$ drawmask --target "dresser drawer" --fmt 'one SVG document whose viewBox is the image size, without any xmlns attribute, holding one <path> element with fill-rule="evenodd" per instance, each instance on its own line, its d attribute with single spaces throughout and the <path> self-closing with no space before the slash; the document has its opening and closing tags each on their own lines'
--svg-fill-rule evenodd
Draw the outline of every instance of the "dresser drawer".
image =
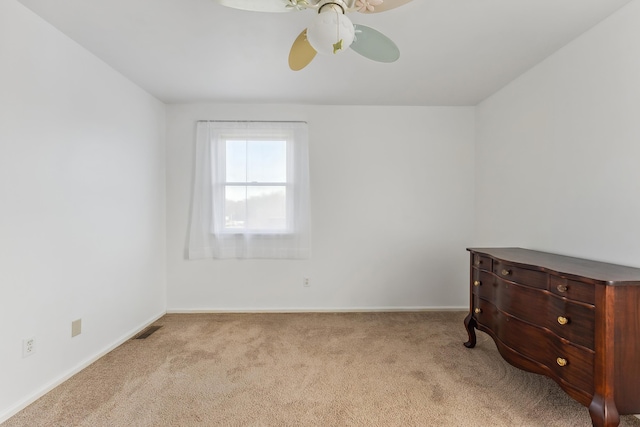
<svg viewBox="0 0 640 427">
<path fill-rule="evenodd" d="M 490 301 L 494 301 L 495 295 L 496 284 L 496 280 L 494 275 L 488 271 L 480 270 L 473 267 L 473 274 L 471 286 L 474 294 L 479 296 L 485 299 Z"/>
<path fill-rule="evenodd" d="M 547 341 L 549 348 L 544 352 L 545 356 L 539 361 L 550 368 L 558 378 L 581 390 L 590 394 L 594 394 L 594 379 L 595 353 L 592 351 L 585 350 L 552 338 Z"/>
<path fill-rule="evenodd" d="M 575 281 L 552 275 L 549 278 L 549 290 L 555 294 L 566 298 L 591 304 L 595 303 L 595 286 L 587 283 Z"/>
<path fill-rule="evenodd" d="M 549 301 L 549 307 L 545 321 L 540 325 L 547 328 L 559 336 L 564 338 L 573 343 L 590 349 L 595 351 L 595 307 L 590 305 L 577 303 L 572 302 L 554 295 L 550 294 L 548 299 Z"/>
<path fill-rule="evenodd" d="M 476 320 L 479 325 L 488 329 L 505 345 L 525 357 L 545 366 L 553 373 L 552 377 L 557 380 L 561 380 L 586 393 L 593 394 L 594 360 L 594 352 L 575 346 L 558 337 L 546 329 L 535 326 L 503 312 L 487 301 L 477 298 L 474 303 Z"/>
<path fill-rule="evenodd" d="M 504 312 L 533 324 L 538 324 L 548 317 L 550 294 L 544 290 L 532 288 L 494 277 L 493 283 L 489 286 L 482 288 L 492 288 L 492 299 L 485 298 L 487 301 L 492 302 L 499 309 Z M 478 295 L 482 298 L 489 292 L 485 292 Z"/>
<path fill-rule="evenodd" d="M 548 275 L 544 272 L 521 268 L 505 262 L 494 260 L 492 271 L 496 276 L 510 281 L 519 283 L 524 285 L 542 289 L 547 289 L 548 281 Z"/>
<path fill-rule="evenodd" d="M 492 260 L 490 257 L 474 253 L 473 255 L 472 253 L 472 265 L 477 268 L 482 270 L 491 271 L 492 269 Z"/>
</svg>

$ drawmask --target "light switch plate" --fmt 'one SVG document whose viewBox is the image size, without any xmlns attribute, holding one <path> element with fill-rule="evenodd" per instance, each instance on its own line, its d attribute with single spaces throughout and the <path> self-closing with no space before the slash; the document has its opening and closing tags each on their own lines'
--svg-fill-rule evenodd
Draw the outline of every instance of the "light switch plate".
<svg viewBox="0 0 640 427">
<path fill-rule="evenodd" d="M 71 334 L 72 337 L 74 337 L 80 334 L 81 334 L 81 319 L 77 319 L 79 320 L 72 321 Z"/>
</svg>

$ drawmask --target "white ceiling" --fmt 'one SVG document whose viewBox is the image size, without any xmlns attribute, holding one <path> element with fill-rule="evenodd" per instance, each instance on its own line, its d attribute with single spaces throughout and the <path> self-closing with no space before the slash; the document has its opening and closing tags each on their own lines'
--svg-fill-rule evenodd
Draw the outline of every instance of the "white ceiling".
<svg viewBox="0 0 640 427">
<path fill-rule="evenodd" d="M 275 103 L 375 105 L 475 105 L 552 53 L 605 18 L 631 0 L 418 0 L 393 10 L 377 14 L 352 13 L 348 16 L 355 23 L 375 28 L 394 40 L 401 50 L 401 59 L 391 64 L 373 62 L 350 50 L 336 56 L 319 56 L 306 68 L 295 73 L 288 68 L 288 55 L 291 44 L 313 17 L 313 11 L 285 13 L 258 13 L 226 8 L 211 0 L 18 0 L 134 82 L 164 102 Z"/>
</svg>

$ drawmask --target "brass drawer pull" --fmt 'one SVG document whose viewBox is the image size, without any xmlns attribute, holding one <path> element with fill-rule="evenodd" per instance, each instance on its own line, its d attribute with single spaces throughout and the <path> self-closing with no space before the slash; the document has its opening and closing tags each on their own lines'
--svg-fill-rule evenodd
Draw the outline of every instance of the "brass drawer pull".
<svg viewBox="0 0 640 427">
<path fill-rule="evenodd" d="M 479 314 L 483 311 L 479 308 L 475 308 L 474 312 L 475 314 Z"/>
<path fill-rule="evenodd" d="M 566 325 L 568 322 L 568 318 L 561 316 L 560 315 L 557 319 L 557 322 L 561 325 Z"/>
<path fill-rule="evenodd" d="M 567 361 L 566 359 L 558 357 L 556 360 L 557 364 L 562 367 L 566 366 L 568 362 Z"/>
<path fill-rule="evenodd" d="M 476 265 L 478 266 L 482 264 L 482 261 L 479 259 L 478 258 L 475 262 L 475 266 Z"/>
<path fill-rule="evenodd" d="M 481 282 L 476 280 L 476 281 L 473 282 L 473 285 L 476 286 L 480 286 L 481 284 Z"/>
<path fill-rule="evenodd" d="M 557 285 L 557 290 L 562 293 L 563 293 L 567 292 L 568 288 L 566 285 L 559 284 L 561 285 Z"/>
<path fill-rule="evenodd" d="M 503 276 L 507 276 L 511 274 L 511 271 L 507 270 L 508 269 L 503 269 L 501 272 L 501 273 Z"/>
</svg>

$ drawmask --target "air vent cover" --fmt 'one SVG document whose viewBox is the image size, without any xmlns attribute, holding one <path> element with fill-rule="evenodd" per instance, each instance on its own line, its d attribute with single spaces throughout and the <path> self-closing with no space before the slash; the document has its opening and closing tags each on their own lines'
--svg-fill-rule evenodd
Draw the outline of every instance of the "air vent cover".
<svg viewBox="0 0 640 427">
<path fill-rule="evenodd" d="M 150 326 L 145 329 L 138 334 L 132 339 L 145 339 L 162 327 L 161 325 L 158 325 L 154 326 Z"/>
</svg>

